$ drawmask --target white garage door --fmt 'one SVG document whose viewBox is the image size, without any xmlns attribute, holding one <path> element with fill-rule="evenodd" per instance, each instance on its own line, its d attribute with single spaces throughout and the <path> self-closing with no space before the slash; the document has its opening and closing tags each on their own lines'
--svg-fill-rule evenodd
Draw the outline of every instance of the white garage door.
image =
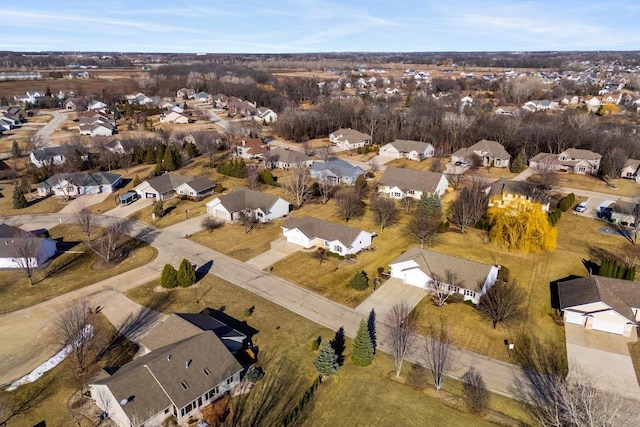
<svg viewBox="0 0 640 427">
<path fill-rule="evenodd" d="M 231 218 L 227 212 L 221 210 L 215 209 L 213 212 L 213 216 L 215 216 L 215 217 L 229 221 L 231 220 Z"/>
<path fill-rule="evenodd" d="M 625 325 L 621 323 L 615 322 L 611 322 L 598 319 L 594 319 L 592 325 L 592 329 L 616 334 L 623 335 Z"/>
<path fill-rule="evenodd" d="M 585 319 L 581 313 L 578 313 L 570 311 L 565 311 L 565 322 L 567 323 L 574 324 L 582 326 L 584 326 L 584 323 Z"/>
</svg>

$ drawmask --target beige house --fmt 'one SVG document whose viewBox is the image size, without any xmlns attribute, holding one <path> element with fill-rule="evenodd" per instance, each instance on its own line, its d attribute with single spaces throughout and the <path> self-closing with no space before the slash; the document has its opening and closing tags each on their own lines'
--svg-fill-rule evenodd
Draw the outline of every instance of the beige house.
<svg viewBox="0 0 640 427">
<path fill-rule="evenodd" d="M 372 143 L 371 136 L 350 128 L 343 128 L 331 133 L 329 136 L 329 140 L 337 147 L 344 150 L 353 150 L 366 145 L 370 145 Z"/>
<path fill-rule="evenodd" d="M 509 167 L 511 156 L 499 142 L 483 139 L 469 147 L 460 149 L 452 154 L 452 163 L 463 162 L 468 162 L 474 156 L 478 156 L 482 161 L 482 166 L 487 167 L 494 167 L 505 168 Z"/>
<path fill-rule="evenodd" d="M 379 154 L 385 157 L 389 157 L 397 159 L 404 158 L 415 161 L 421 161 L 427 158 L 434 156 L 435 150 L 433 146 L 429 143 L 419 141 L 407 140 L 396 140 L 387 144 L 386 144 L 379 149 Z"/>
<path fill-rule="evenodd" d="M 444 174 L 440 173 L 403 168 L 388 167 L 385 170 L 378 184 L 378 192 L 395 199 L 402 199 L 406 197 L 410 197 L 418 200 L 424 195 L 435 195 L 442 196 L 445 192 L 449 184 L 447 179 Z"/>
<path fill-rule="evenodd" d="M 589 150 L 578 149 L 574 148 L 570 148 L 556 155 L 548 153 L 540 153 L 529 160 L 529 166 L 534 168 L 541 167 L 550 170 L 586 175 L 597 175 L 599 169 L 602 156 Z"/>
</svg>

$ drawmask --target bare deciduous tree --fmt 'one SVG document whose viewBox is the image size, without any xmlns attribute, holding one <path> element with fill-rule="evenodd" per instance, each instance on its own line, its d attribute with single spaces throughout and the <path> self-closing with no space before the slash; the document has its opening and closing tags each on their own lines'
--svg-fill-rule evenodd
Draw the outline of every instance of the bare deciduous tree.
<svg viewBox="0 0 640 427">
<path fill-rule="evenodd" d="M 246 209 L 239 212 L 238 218 L 239 222 L 243 225 L 245 229 L 245 233 L 248 233 L 254 229 L 259 222 L 253 210 Z"/>
<path fill-rule="evenodd" d="M 453 364 L 453 354 L 450 337 L 444 322 L 441 318 L 438 324 L 431 322 L 428 327 L 428 332 L 426 336 L 425 361 L 427 366 L 431 371 L 432 377 L 436 390 L 440 391 L 445 378 L 452 368 Z"/>
<path fill-rule="evenodd" d="M 433 273 L 433 279 L 428 283 L 428 288 L 434 295 L 436 303 L 440 307 L 444 305 L 449 297 L 455 293 L 454 288 L 462 286 L 462 282 L 454 271 L 446 270 L 444 279 Z"/>
<path fill-rule="evenodd" d="M 342 188 L 335 194 L 336 205 L 340 216 L 348 222 L 350 219 L 361 215 L 363 211 L 364 205 L 356 189 L 354 188 Z"/>
<path fill-rule="evenodd" d="M 332 153 L 329 145 L 327 145 L 319 149 L 317 153 L 319 156 L 325 163 L 330 161 L 334 159 L 335 157 L 336 156 Z"/>
<path fill-rule="evenodd" d="M 74 212 L 72 220 L 81 230 L 87 237 L 88 240 L 91 240 L 91 236 L 95 229 L 96 225 L 96 219 L 91 210 L 84 206 L 81 206 Z"/>
<path fill-rule="evenodd" d="M 401 206 L 402 206 L 407 214 L 410 210 L 415 204 L 415 199 L 412 197 L 404 197 L 400 202 Z"/>
<path fill-rule="evenodd" d="M 464 187 L 456 200 L 451 204 L 449 212 L 450 221 L 461 229 L 461 232 L 464 232 L 466 228 L 478 222 L 482 217 L 487 206 L 489 196 L 486 190 L 486 185 L 480 180 L 475 179 L 468 186 Z"/>
<path fill-rule="evenodd" d="M 321 180 L 317 182 L 317 186 L 316 187 L 318 195 L 323 204 L 327 203 L 335 193 L 337 187 L 330 180 Z"/>
<path fill-rule="evenodd" d="M 458 188 L 465 178 L 463 173 L 453 173 L 451 174 L 447 174 L 447 179 L 449 183 L 454 189 L 458 189 Z"/>
<path fill-rule="evenodd" d="M 544 158 L 537 162 L 534 168 L 534 172 L 538 175 L 540 185 L 544 188 L 548 190 L 552 189 L 556 185 L 558 184 L 559 179 L 558 175 L 556 171 L 556 167 L 553 159 L 549 155 L 549 157 Z"/>
<path fill-rule="evenodd" d="M 42 246 L 42 240 L 30 232 L 21 230 L 9 240 L 7 240 L 8 251 L 17 264 L 19 269 L 25 277 L 29 279 L 31 285 L 34 285 L 34 276 L 40 268 L 39 260 L 39 256 Z"/>
<path fill-rule="evenodd" d="M 462 376 L 463 387 L 463 391 L 466 398 L 466 404 L 470 411 L 475 414 L 479 414 L 483 412 L 488 405 L 489 399 L 489 393 L 487 389 L 481 373 L 477 371 L 472 367 Z"/>
<path fill-rule="evenodd" d="M 405 301 L 392 306 L 386 317 L 388 338 L 390 342 L 392 354 L 396 369 L 396 376 L 400 376 L 403 363 L 416 337 L 416 317 L 410 306 Z"/>
<path fill-rule="evenodd" d="M 492 321 L 493 328 L 495 329 L 498 323 L 516 320 L 523 314 L 523 304 L 525 300 L 525 296 L 524 292 L 514 281 L 510 282 L 499 280 L 481 297 L 478 306 L 478 310 L 484 315 Z"/>
<path fill-rule="evenodd" d="M 130 227 L 129 221 L 125 220 L 118 220 L 106 226 L 99 236 L 93 240 L 88 242 L 88 246 L 107 263 L 112 261 L 122 240 L 127 233 Z"/>
<path fill-rule="evenodd" d="M 383 231 L 385 227 L 392 225 L 399 220 L 400 214 L 398 209 L 393 199 L 380 196 L 374 193 L 370 200 L 370 209 L 374 216 L 375 223 L 380 226 L 381 231 Z"/>
<path fill-rule="evenodd" d="M 247 165 L 246 168 L 247 182 L 247 186 L 251 189 L 255 190 L 259 188 L 261 183 L 257 165 Z"/>
<path fill-rule="evenodd" d="M 309 196 L 309 192 L 311 183 L 311 178 L 308 167 L 302 165 L 298 165 L 291 169 L 290 173 L 283 178 L 283 186 L 286 192 L 291 194 L 293 196 L 296 207 L 302 206 Z"/>
<path fill-rule="evenodd" d="M 416 212 L 409 220 L 406 226 L 406 232 L 410 238 L 420 244 L 423 249 L 425 244 L 432 244 L 436 242 L 440 220 L 440 215 L 427 214 Z"/>
</svg>

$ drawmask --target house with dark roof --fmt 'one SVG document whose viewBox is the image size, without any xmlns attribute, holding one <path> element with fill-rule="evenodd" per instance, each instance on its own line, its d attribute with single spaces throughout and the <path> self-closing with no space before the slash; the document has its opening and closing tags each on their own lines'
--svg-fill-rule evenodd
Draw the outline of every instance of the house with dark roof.
<svg viewBox="0 0 640 427">
<path fill-rule="evenodd" d="M 345 150 L 354 150 L 360 147 L 371 144 L 372 142 L 371 136 L 350 128 L 343 128 L 331 133 L 329 136 L 329 140 L 338 148 Z"/>
<path fill-rule="evenodd" d="M 480 157 L 482 160 L 482 166 L 487 167 L 496 167 L 505 168 L 509 167 L 511 156 L 499 142 L 483 139 L 469 147 L 463 148 L 457 151 L 452 154 L 452 163 L 461 162 L 468 162 L 471 157 L 476 156 Z"/>
<path fill-rule="evenodd" d="M 312 164 L 309 170 L 311 177 L 320 181 L 325 181 L 334 184 L 354 185 L 358 176 L 364 174 L 365 172 L 361 167 L 352 165 L 346 161 L 338 158 L 339 159 L 333 159 L 326 162 L 316 162 Z"/>
<path fill-rule="evenodd" d="M 543 188 L 535 184 L 524 181 L 507 180 L 503 177 L 492 183 L 486 190 L 489 196 L 488 207 L 498 207 L 507 209 L 523 203 L 535 203 L 540 205 L 540 209 L 544 212 L 549 212 L 549 206 L 550 198 Z"/>
<path fill-rule="evenodd" d="M 133 188 L 140 198 L 149 198 L 159 200 L 170 198 L 176 195 L 175 191 L 180 185 L 193 180 L 193 177 L 180 175 L 171 173 L 165 173 L 161 175 L 145 181 Z"/>
<path fill-rule="evenodd" d="M 278 218 L 288 215 L 292 208 L 291 204 L 282 198 L 269 194 L 245 188 L 235 188 L 232 192 L 215 198 L 206 204 L 208 214 L 226 221 L 231 221 L 239 219 L 242 213 L 251 215 L 259 221 L 265 223 Z"/>
<path fill-rule="evenodd" d="M 105 172 L 77 172 L 73 173 L 59 173 L 54 175 L 37 185 L 37 191 L 40 196 L 46 196 L 53 195 L 69 197 L 91 194 L 112 193 L 122 182 L 122 176 L 118 174 L 114 174 Z"/>
<path fill-rule="evenodd" d="M 379 150 L 379 154 L 385 157 L 389 157 L 397 159 L 404 158 L 415 161 L 421 161 L 429 157 L 433 157 L 435 152 L 434 147 L 429 143 L 411 140 L 396 140 L 384 145 Z"/>
<path fill-rule="evenodd" d="M 557 293 L 557 300 L 552 305 L 561 312 L 565 322 L 581 326 L 588 329 L 626 336 L 630 336 L 640 320 L 640 289 L 637 282 L 613 278 L 594 276 L 590 277 L 577 278 L 551 283 Z"/>
<path fill-rule="evenodd" d="M 32 164 L 39 168 L 45 166 L 61 165 L 65 163 L 69 155 L 75 151 L 79 153 L 83 161 L 88 161 L 88 153 L 84 147 L 80 145 L 74 145 L 64 144 L 66 145 L 58 146 L 44 147 L 30 153 L 30 159 Z"/>
<path fill-rule="evenodd" d="M 315 162 L 308 156 L 302 152 L 276 147 L 278 148 L 271 149 L 265 156 L 265 166 L 270 168 L 289 169 L 302 166 L 310 166 Z"/>
<path fill-rule="evenodd" d="M 411 248 L 389 264 L 391 272 L 391 277 L 399 279 L 404 283 L 434 292 L 436 287 L 441 292 L 462 294 L 465 299 L 477 304 L 482 296 L 494 285 L 497 279 L 500 266 L 486 264 L 437 252 L 416 248 Z"/>
<path fill-rule="evenodd" d="M 442 196 L 445 192 L 449 184 L 445 175 L 441 173 L 403 168 L 387 167 L 379 181 L 378 186 L 378 192 L 395 199 L 402 199 L 406 197 L 410 197 L 418 200 L 424 195 L 435 195 Z"/>
<path fill-rule="evenodd" d="M 221 341 L 213 330 L 204 330 L 194 334 L 188 332 L 181 336 L 177 333 L 178 340 L 159 347 L 125 365 L 111 375 L 105 373 L 105 377 L 90 384 L 91 397 L 100 408 L 119 426 L 160 426 L 172 419 L 178 426 L 197 421 L 202 409 L 228 393 L 240 383 L 240 376 L 243 368 Z"/>
<path fill-rule="evenodd" d="M 289 243 L 293 243 L 308 249 L 315 246 L 323 248 L 330 252 L 336 253 L 340 255 L 355 254 L 365 249 L 372 244 L 373 234 L 363 230 L 323 220 L 309 216 L 305 216 L 301 218 L 289 218 L 282 224 L 283 234 Z"/>
<path fill-rule="evenodd" d="M 179 185 L 175 190 L 177 195 L 189 198 L 195 200 L 200 200 L 214 193 L 216 185 L 206 177 L 199 177 Z"/>
<path fill-rule="evenodd" d="M 0 268 L 18 269 L 27 266 L 35 268 L 44 264 L 47 260 L 55 255 L 57 247 L 55 240 L 50 239 L 38 236 L 33 233 L 27 232 L 17 227 L 11 226 L 7 224 L 0 224 Z M 37 254 L 36 256 L 30 257 L 26 257 L 27 254 Z M 28 248 L 33 248 L 33 252 L 30 250 L 24 251 Z"/>
</svg>

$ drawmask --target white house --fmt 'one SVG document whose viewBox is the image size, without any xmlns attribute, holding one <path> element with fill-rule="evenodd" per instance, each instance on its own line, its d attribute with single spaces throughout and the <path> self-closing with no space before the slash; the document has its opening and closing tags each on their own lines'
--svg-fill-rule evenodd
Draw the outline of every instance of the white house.
<svg viewBox="0 0 640 427">
<path fill-rule="evenodd" d="M 92 111 L 105 111 L 108 105 L 103 102 L 97 100 L 93 100 L 87 104 L 87 110 Z"/>
<path fill-rule="evenodd" d="M 379 181 L 378 186 L 378 192 L 385 194 L 394 199 L 402 199 L 406 197 L 411 197 L 418 200 L 424 195 L 435 195 L 442 196 L 445 192 L 449 184 L 445 175 L 441 173 L 403 168 L 387 167 Z"/>
<path fill-rule="evenodd" d="M 589 150 L 578 149 L 574 148 L 570 148 L 558 154 L 558 160 L 569 169 L 569 172 L 579 174 L 586 174 L 597 175 L 599 169 L 602 156 Z"/>
<path fill-rule="evenodd" d="M 599 276 L 595 276 L 555 282 L 557 293 L 557 304 L 555 308 L 561 310 L 565 322 L 581 326 L 587 329 L 601 331 L 624 336 L 630 336 L 634 328 L 637 328 L 640 317 L 640 293 L 637 282 Z"/>
<path fill-rule="evenodd" d="M 500 266 L 485 264 L 436 252 L 417 248 L 411 248 L 390 264 L 390 271 L 391 277 L 400 279 L 406 284 L 433 291 L 435 286 L 439 286 L 439 289 L 444 289 L 437 282 L 445 286 L 444 291 L 451 294 L 457 293 L 462 294 L 465 300 L 470 300 L 476 305 L 482 296 L 494 285 L 497 279 Z"/>
<path fill-rule="evenodd" d="M 206 204 L 208 214 L 227 221 L 232 221 L 238 219 L 242 212 L 249 214 L 259 221 L 265 223 L 278 218 L 288 215 L 291 210 L 291 204 L 285 200 L 276 196 L 244 188 L 235 188 L 233 192 L 215 198 Z"/>
<path fill-rule="evenodd" d="M 373 234 L 362 230 L 308 216 L 300 218 L 289 217 L 282 225 L 283 233 L 289 243 L 293 243 L 308 249 L 315 246 L 323 248 L 330 252 L 336 253 L 340 255 L 355 254 L 365 249 L 370 246 L 372 242 Z"/>
<path fill-rule="evenodd" d="M 353 150 L 371 144 L 371 136 L 349 128 L 343 128 L 331 133 L 329 136 L 329 140 L 339 148 L 345 150 Z"/>
<path fill-rule="evenodd" d="M 187 124 L 189 123 L 189 119 L 186 115 L 173 111 L 171 111 L 161 116 L 160 121 L 164 123 L 181 124 Z"/>
<path fill-rule="evenodd" d="M 59 196 L 69 197 L 87 194 L 113 193 L 123 180 L 121 175 L 104 172 L 78 172 L 76 173 L 62 173 L 56 174 L 37 185 L 37 191 L 40 196 L 47 196 L 53 194 Z"/>
<path fill-rule="evenodd" d="M 488 207 L 498 207 L 507 209 L 529 203 L 531 205 L 538 204 L 543 212 L 548 212 L 550 205 L 550 198 L 545 191 L 538 186 L 534 184 L 523 181 L 507 180 L 502 178 L 492 183 L 486 190 L 489 196 Z"/>
<path fill-rule="evenodd" d="M 240 383 L 240 375 L 243 368 L 212 330 L 204 330 L 195 334 L 175 332 L 176 337 L 169 343 L 129 362 L 111 375 L 103 371 L 103 378 L 89 385 L 92 399 L 118 427 L 140 426 L 159 426 L 171 419 L 179 425 L 187 425 L 188 421 L 197 416 L 204 407 L 224 396 Z"/>
<path fill-rule="evenodd" d="M 192 180 L 179 185 L 174 189 L 177 195 L 189 198 L 195 200 L 200 200 L 214 193 L 216 185 L 206 177 L 198 177 Z"/>
<path fill-rule="evenodd" d="M 88 154 L 82 145 L 63 145 L 59 146 L 44 147 L 30 153 L 30 159 L 32 164 L 39 168 L 45 166 L 60 165 L 65 163 L 68 156 L 77 150 L 84 161 L 88 160 Z"/>
<path fill-rule="evenodd" d="M 164 174 L 145 181 L 132 189 L 137 193 L 139 198 L 149 198 L 159 200 L 163 200 L 175 196 L 175 191 L 180 185 L 193 180 L 193 178 L 189 176 L 185 176 L 171 173 L 164 173 Z"/>
<path fill-rule="evenodd" d="M 404 158 L 415 161 L 421 161 L 427 158 L 434 156 L 435 151 L 433 146 L 429 143 L 419 141 L 407 140 L 396 140 L 387 144 L 386 144 L 379 149 L 379 154 L 385 157 L 389 157 L 397 159 Z"/>
<path fill-rule="evenodd" d="M 363 169 L 358 166 L 353 165 L 342 159 L 339 158 L 330 160 L 327 162 L 314 162 L 309 169 L 311 177 L 318 180 L 336 184 L 354 185 L 358 176 L 365 173 Z"/>
<path fill-rule="evenodd" d="M 56 241 L 51 239 L 40 237 L 16 227 L 5 224 L 0 224 L 0 268 L 14 269 L 29 266 L 36 268 L 44 263 L 56 254 Z M 38 254 L 34 257 L 28 257 L 21 256 L 32 251 L 27 247 L 33 247 L 33 252 Z"/>
<path fill-rule="evenodd" d="M 640 176 L 639 172 L 640 168 L 640 160 L 632 159 L 628 159 L 625 164 L 621 172 L 621 177 L 634 180 L 636 183 L 640 182 Z"/>
<path fill-rule="evenodd" d="M 258 107 L 257 110 L 256 114 L 253 116 L 255 120 L 263 121 L 268 124 L 277 122 L 277 113 L 276 113 L 270 109 L 263 107 Z"/>
<path fill-rule="evenodd" d="M 278 147 L 268 151 L 265 155 L 265 161 L 267 166 L 271 168 L 288 169 L 303 166 L 310 166 L 315 162 L 302 152 L 285 149 Z"/>
</svg>

